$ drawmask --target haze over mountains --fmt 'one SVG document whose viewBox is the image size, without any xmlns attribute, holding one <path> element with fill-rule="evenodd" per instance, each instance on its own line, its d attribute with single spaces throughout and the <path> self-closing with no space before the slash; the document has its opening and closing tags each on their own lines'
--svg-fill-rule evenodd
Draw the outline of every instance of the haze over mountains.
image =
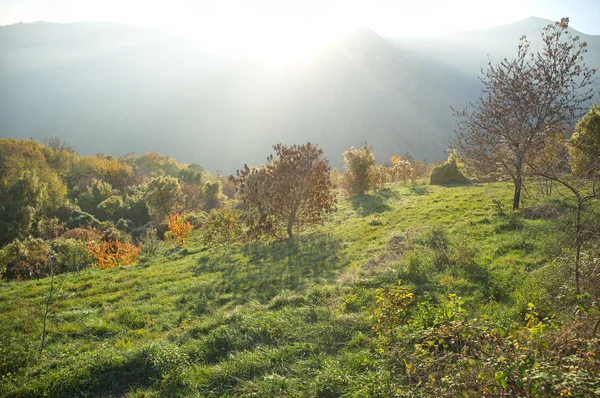
<svg viewBox="0 0 600 398">
<path fill-rule="evenodd" d="M 136 27 L 112 23 L 44 23 L 18 24 L 0 27 L 0 137 L 36 138 L 58 135 L 70 141 L 78 151 L 87 154 L 102 152 L 117 155 L 133 152 L 156 151 L 185 162 L 196 162 L 211 170 L 218 169 L 228 174 L 241 166 L 263 163 L 274 143 L 316 142 L 323 148 L 333 167 L 340 167 L 343 150 L 367 140 L 373 146 L 380 161 L 386 161 L 390 155 L 409 151 L 420 159 L 436 160 L 444 158 L 445 141 L 455 128 L 449 105 L 460 107 L 479 96 L 478 72 L 491 56 L 492 61 L 515 55 L 519 37 L 526 34 L 536 47 L 540 30 L 551 21 L 535 18 L 529 19 L 495 28 L 430 38 L 384 38 L 369 28 L 357 29 L 319 52 L 313 61 L 299 65 L 269 64 L 258 57 L 224 52 L 188 37 L 170 35 L 158 29 Z M 600 37 L 576 32 L 588 45 L 587 63 L 593 68 L 600 68 Z"/>
</svg>

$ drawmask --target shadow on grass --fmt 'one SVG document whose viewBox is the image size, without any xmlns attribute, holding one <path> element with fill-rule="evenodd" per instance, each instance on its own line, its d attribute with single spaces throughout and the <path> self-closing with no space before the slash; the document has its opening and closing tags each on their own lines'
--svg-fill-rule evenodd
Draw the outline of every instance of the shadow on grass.
<svg viewBox="0 0 600 398">
<path fill-rule="evenodd" d="M 409 188 L 409 192 L 412 194 L 418 195 L 420 196 L 424 195 L 428 193 L 428 188 L 423 186 L 417 187 L 414 186 Z"/>
<path fill-rule="evenodd" d="M 391 207 L 385 202 L 389 199 L 395 198 L 399 196 L 398 192 L 389 189 L 385 189 L 376 193 L 355 196 L 351 198 L 351 203 L 353 208 L 364 216 L 382 213 L 391 210 Z"/>
<path fill-rule="evenodd" d="M 54 377 L 39 382 L 45 384 L 46 393 L 50 396 L 122 396 L 133 388 L 143 388 L 151 386 L 160 377 L 160 373 L 151 366 L 147 353 L 142 351 L 137 351 L 120 358 L 117 356 L 113 357 L 107 354 L 101 356 L 94 361 L 83 364 L 77 369 L 73 369 L 68 376 L 60 376 L 60 373 L 51 375 Z"/>
<path fill-rule="evenodd" d="M 327 280 L 333 280 L 336 276 L 336 270 L 340 265 L 340 259 L 338 255 L 340 241 L 330 235 L 322 234 L 314 234 L 298 238 L 294 241 L 259 242 L 251 243 L 240 246 L 232 246 L 227 249 L 200 257 L 196 269 L 196 276 L 208 272 L 220 272 L 221 276 L 218 280 L 212 295 L 226 294 L 231 295 L 233 302 L 242 303 L 252 299 L 256 299 L 264 303 L 284 290 L 303 290 L 312 284 Z"/>
</svg>

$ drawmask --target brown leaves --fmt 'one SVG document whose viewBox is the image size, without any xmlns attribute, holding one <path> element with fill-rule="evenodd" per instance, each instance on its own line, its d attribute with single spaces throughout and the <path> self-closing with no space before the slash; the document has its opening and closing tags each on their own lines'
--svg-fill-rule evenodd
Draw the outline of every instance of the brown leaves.
<svg viewBox="0 0 600 398">
<path fill-rule="evenodd" d="M 318 224 L 322 222 L 326 214 L 335 210 L 335 197 L 332 183 L 329 177 L 329 168 L 326 161 L 322 156 L 323 152 L 316 145 L 308 144 L 287 146 L 280 143 L 274 146 L 275 156 L 271 155 L 267 158 L 269 164 L 251 168 L 246 165 L 236 173 L 237 177 L 229 177 L 237 186 L 238 197 L 244 204 L 244 219 L 252 234 L 270 234 L 281 239 L 284 229 L 289 239 L 293 237 L 293 227 Z"/>
</svg>

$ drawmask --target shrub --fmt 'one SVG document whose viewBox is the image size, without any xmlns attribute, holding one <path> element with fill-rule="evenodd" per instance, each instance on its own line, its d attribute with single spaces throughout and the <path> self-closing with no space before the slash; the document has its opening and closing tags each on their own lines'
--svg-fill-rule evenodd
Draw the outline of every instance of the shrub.
<svg viewBox="0 0 600 398">
<path fill-rule="evenodd" d="M 121 241 L 125 241 L 127 236 L 117 229 L 113 227 L 110 227 L 103 232 L 102 239 L 104 241 L 114 241 L 118 240 Z"/>
<path fill-rule="evenodd" d="M 202 191 L 203 193 L 204 209 L 209 210 L 219 208 L 226 202 L 227 198 L 222 192 L 222 184 L 218 181 L 205 183 Z"/>
<path fill-rule="evenodd" d="M 376 301 L 375 305 L 371 310 L 372 329 L 377 335 L 386 339 L 393 339 L 394 328 L 406 322 L 407 316 L 407 308 L 412 303 L 414 295 L 401 285 L 399 280 L 397 285 L 387 288 L 377 290 L 376 295 Z"/>
<path fill-rule="evenodd" d="M 66 226 L 68 229 L 79 228 L 100 228 L 100 221 L 96 219 L 93 215 L 82 211 L 75 210 L 71 214 L 71 219 L 67 222 Z"/>
<path fill-rule="evenodd" d="M 294 238 L 294 226 L 298 234 L 301 227 L 305 227 L 322 224 L 326 216 L 335 210 L 336 198 L 329 174 L 329 167 L 321 149 L 310 143 L 287 146 L 280 144 L 274 145 L 275 156 L 271 155 L 267 157 L 269 164 L 258 167 L 250 168 L 245 164 L 244 169 L 237 171 L 237 177 L 231 177 L 238 189 L 238 196 L 244 207 L 243 218 L 251 233 L 256 235 L 269 234 L 282 240 L 286 233 L 289 240 Z"/>
<path fill-rule="evenodd" d="M 239 240 L 243 235 L 241 220 L 241 213 L 238 211 L 228 207 L 221 209 L 212 211 L 203 228 L 203 235 L 204 239 L 207 243 L 216 244 L 227 243 L 228 245 Z"/>
<path fill-rule="evenodd" d="M 36 229 L 36 233 L 37 237 L 47 240 L 55 239 L 63 233 L 65 229 L 65 224 L 61 222 L 56 218 L 50 218 L 42 216 L 37 223 Z"/>
<path fill-rule="evenodd" d="M 88 243 L 87 250 L 94 260 L 94 264 L 99 268 L 103 269 L 108 268 L 115 268 L 121 266 L 125 266 L 134 264 L 141 249 L 130 243 L 121 243 L 118 239 L 113 241 L 104 241 L 98 244 L 90 242 Z"/>
<path fill-rule="evenodd" d="M 56 263 L 58 267 L 58 272 L 78 271 L 90 265 L 92 261 L 90 255 L 86 249 L 86 245 L 81 241 L 72 238 L 68 239 L 61 238 L 52 242 L 51 247 L 54 254 Z"/>
<path fill-rule="evenodd" d="M 184 243 L 186 237 L 188 236 L 192 229 L 192 224 L 183 217 L 177 213 L 169 216 L 168 227 L 171 239 L 182 244 Z"/>
<path fill-rule="evenodd" d="M 373 170 L 375 167 L 375 157 L 372 151 L 372 147 L 365 142 L 360 147 L 356 148 L 352 147 L 344 153 L 344 167 L 343 186 L 346 191 L 353 195 L 361 195 L 370 190 L 373 186 Z"/>
<path fill-rule="evenodd" d="M 140 239 L 141 243 L 141 255 L 145 257 L 152 257 L 156 255 L 158 251 L 159 243 L 157 232 L 156 228 L 147 228 L 142 234 Z"/>
<path fill-rule="evenodd" d="M 430 180 L 430 185 L 443 185 L 463 183 L 468 183 L 468 180 L 462 173 L 459 169 L 456 155 L 452 153 L 448 156 L 448 160 L 441 165 L 436 167 L 431 171 Z"/>
<path fill-rule="evenodd" d="M 122 218 L 120 219 L 119 219 L 116 225 L 116 228 L 124 232 L 128 232 L 132 231 L 134 227 L 134 224 L 131 220 L 127 220 Z"/>
<path fill-rule="evenodd" d="M 23 280 L 33 278 L 31 277 L 39 278 L 50 274 L 51 270 L 51 250 L 47 242 L 39 238 L 29 237 L 22 241 L 15 240 L 0 250 L 0 270 L 4 270 L 3 274 L 6 279 L 14 279 Z"/>
<path fill-rule="evenodd" d="M 67 229 L 62 237 L 65 239 L 73 239 L 78 240 L 84 242 L 94 241 L 99 240 L 102 235 L 99 231 L 94 228 L 75 228 L 71 229 Z"/>
<path fill-rule="evenodd" d="M 377 166 L 373 166 L 370 170 L 372 187 L 371 185 L 372 190 L 378 191 L 384 189 L 387 182 L 391 181 L 391 173 L 389 169 L 381 165 Z"/>
</svg>

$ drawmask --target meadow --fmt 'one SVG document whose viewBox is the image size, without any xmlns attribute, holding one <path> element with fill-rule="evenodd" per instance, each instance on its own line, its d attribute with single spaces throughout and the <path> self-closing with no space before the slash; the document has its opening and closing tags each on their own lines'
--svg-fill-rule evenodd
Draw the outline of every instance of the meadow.
<svg viewBox="0 0 600 398">
<path fill-rule="evenodd" d="M 338 209 L 323 226 L 307 229 L 294 241 L 261 241 L 207 246 L 200 231 L 195 231 L 180 249 L 162 241 L 157 256 L 141 258 L 136 265 L 111 269 L 92 268 L 66 274 L 50 312 L 46 348 L 40 353 L 40 336 L 50 280 L 0 281 L 0 395 L 8 397 L 69 397 L 84 396 L 113 397 L 218 396 L 347 397 L 432 395 L 425 382 L 418 384 L 407 358 L 416 350 L 409 337 L 435 326 L 450 307 L 472 319 L 485 319 L 499 329 L 526 328 L 534 307 L 536 323 L 546 325 L 548 331 L 576 322 L 587 327 L 593 322 L 590 311 L 573 315 L 572 270 L 567 266 L 571 253 L 570 219 L 573 203 L 558 191 L 548 200 L 533 195 L 537 184 L 532 182 L 522 212 L 510 212 L 511 186 L 505 183 L 448 186 L 394 185 L 376 193 L 348 198 L 339 192 Z M 384 343 L 373 327 L 373 311 L 382 290 L 399 284 L 415 296 L 403 323 L 396 328 L 391 342 Z M 513 379 L 496 373 L 497 386 L 488 386 L 491 396 L 501 396 Z M 584 390 L 567 389 L 573 396 L 593 390 L 598 361 L 584 368 L 591 380 Z M 487 395 L 473 390 L 473 396 Z"/>
</svg>

